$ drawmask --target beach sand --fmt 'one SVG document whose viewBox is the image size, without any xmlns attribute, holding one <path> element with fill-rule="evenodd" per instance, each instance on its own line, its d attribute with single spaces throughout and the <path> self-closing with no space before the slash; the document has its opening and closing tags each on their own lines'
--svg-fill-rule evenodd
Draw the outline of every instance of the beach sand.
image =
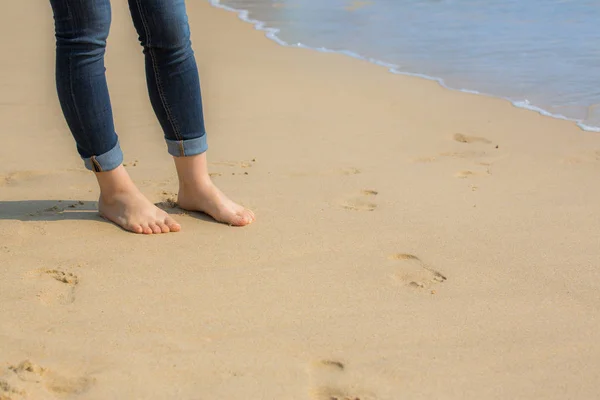
<svg viewBox="0 0 600 400">
<path fill-rule="evenodd" d="M 196 0 L 187 4 L 201 77 L 210 147 L 209 158 L 215 182 L 234 199 L 256 211 L 258 221 L 247 228 L 227 227 L 197 214 L 169 208 L 183 226 L 181 233 L 149 236 L 130 234 L 100 219 L 95 211 L 98 193 L 93 176 L 84 170 L 59 108 L 54 87 L 54 43 L 51 10 L 48 4 L 27 0 L 4 5 L 0 22 L 7 32 L 20 32 L 1 36 L 0 89 L 0 399 L 313 399 L 317 400 L 484 399 L 593 399 L 600 394 L 600 185 L 600 137 L 574 125 L 514 107 L 506 101 L 446 90 L 433 81 L 389 74 L 384 68 L 344 56 L 278 46 L 232 14 Z M 171 207 L 178 181 L 146 94 L 142 54 L 125 3 L 115 1 L 106 63 L 117 128 L 130 174 L 152 201 Z"/>
</svg>

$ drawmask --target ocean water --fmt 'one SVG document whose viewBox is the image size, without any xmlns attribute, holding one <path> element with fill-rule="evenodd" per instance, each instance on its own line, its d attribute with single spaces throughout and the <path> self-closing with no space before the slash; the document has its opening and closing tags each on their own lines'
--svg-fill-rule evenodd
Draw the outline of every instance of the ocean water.
<svg viewBox="0 0 600 400">
<path fill-rule="evenodd" d="M 316 50 L 341 52 L 353 57 L 365 58 L 388 68 L 390 72 L 415 75 L 437 80 L 448 88 L 501 97 L 511 100 L 515 106 L 529 108 L 555 117 L 577 121 L 582 129 L 600 132 L 600 0 L 282 0 L 208 0 L 214 5 L 238 12 L 241 18 L 266 31 L 267 36 L 283 45 L 312 48 Z"/>
</svg>

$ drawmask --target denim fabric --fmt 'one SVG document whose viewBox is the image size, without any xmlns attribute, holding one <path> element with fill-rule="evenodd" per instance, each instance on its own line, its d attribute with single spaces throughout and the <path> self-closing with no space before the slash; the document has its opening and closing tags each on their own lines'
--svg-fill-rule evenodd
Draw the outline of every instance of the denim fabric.
<svg viewBox="0 0 600 400">
<path fill-rule="evenodd" d="M 66 120 L 76 142 L 78 151 L 88 169 L 99 171 L 108 171 L 120 165 L 123 159 L 114 125 L 111 104 L 105 74 L 104 57 L 111 21 L 110 0 L 50 0 L 54 14 L 56 42 L 56 83 L 59 100 Z M 184 0 L 128 0 L 132 19 L 145 55 L 146 77 L 151 104 L 163 130 L 169 153 L 174 156 L 191 156 L 206 151 L 207 147 L 199 79 L 193 51 L 191 47 L 190 32 Z"/>
</svg>

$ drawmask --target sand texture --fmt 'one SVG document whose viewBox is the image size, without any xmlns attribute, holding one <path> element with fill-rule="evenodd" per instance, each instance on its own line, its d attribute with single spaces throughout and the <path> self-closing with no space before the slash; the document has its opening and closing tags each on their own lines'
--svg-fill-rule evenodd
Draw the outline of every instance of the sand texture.
<svg viewBox="0 0 600 400">
<path fill-rule="evenodd" d="M 258 221 L 247 228 L 233 228 L 172 206 L 178 182 L 146 93 L 143 59 L 125 2 L 113 1 L 113 22 L 106 60 L 116 124 L 129 172 L 144 194 L 170 211 L 183 226 L 180 233 L 148 236 L 130 234 L 101 219 L 96 212 L 98 191 L 93 176 L 84 169 L 60 111 L 54 88 L 54 44 L 51 8 L 44 1 L 20 0 L 3 5 L 0 22 L 7 34 L 0 36 L 0 335 L 0 399 L 183 399 L 206 400 L 286 399 L 335 400 L 472 399 L 592 399 L 600 396 L 600 135 L 579 130 L 573 123 L 544 117 L 501 100 L 446 90 L 431 81 L 389 74 L 384 68 L 342 56 L 279 46 L 229 12 L 210 7 L 205 1 L 189 1 L 188 9 L 201 77 L 210 150 L 208 154 L 214 181 L 234 199 L 256 211 Z"/>
</svg>

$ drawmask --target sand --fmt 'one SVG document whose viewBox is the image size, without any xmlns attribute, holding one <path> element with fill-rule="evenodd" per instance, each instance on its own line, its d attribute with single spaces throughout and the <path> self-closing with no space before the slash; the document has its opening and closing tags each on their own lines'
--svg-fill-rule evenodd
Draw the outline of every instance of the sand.
<svg viewBox="0 0 600 400">
<path fill-rule="evenodd" d="M 29 0 L 3 6 L 0 23 L 10 35 L 0 36 L 0 133 L 0 399 L 314 399 L 318 400 L 483 399 L 592 399 L 600 394 L 600 213 L 600 137 L 574 125 L 513 107 L 506 101 L 446 90 L 433 82 L 388 73 L 384 68 L 342 56 L 279 46 L 232 14 L 199 1 L 188 3 L 194 46 L 200 69 L 209 137 L 209 158 L 215 182 L 233 198 L 256 211 L 258 221 L 247 228 L 227 227 L 197 214 L 169 208 L 183 226 L 181 233 L 149 236 L 130 234 L 100 219 L 96 212 L 97 190 L 93 176 L 83 168 L 59 108 L 53 83 L 54 41 L 50 6 Z M 114 2 L 107 66 L 116 122 L 129 172 L 149 199 L 168 207 L 178 187 L 173 167 L 146 94 L 142 55 L 124 2 Z"/>
</svg>

